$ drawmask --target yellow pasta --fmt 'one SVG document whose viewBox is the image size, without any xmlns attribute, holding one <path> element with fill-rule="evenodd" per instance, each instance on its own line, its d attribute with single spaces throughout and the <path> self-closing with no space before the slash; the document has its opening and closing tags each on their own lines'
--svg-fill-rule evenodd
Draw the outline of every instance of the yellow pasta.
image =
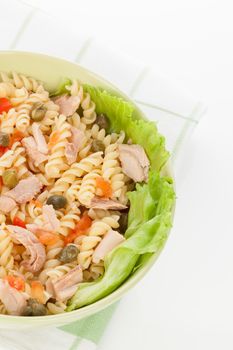
<svg viewBox="0 0 233 350">
<path fill-rule="evenodd" d="M 3 112 L 1 120 L 1 131 L 6 133 L 9 134 L 13 133 L 13 132 L 16 122 L 18 115 L 18 114 L 14 108 L 12 108 L 7 112 Z"/>
<path fill-rule="evenodd" d="M 68 141 L 67 140 L 71 135 L 69 122 L 68 124 L 66 121 L 66 117 L 62 115 L 60 115 L 55 122 L 55 125 L 54 132 L 59 132 L 59 137 L 57 143 L 53 146 L 51 150 L 51 154 L 45 167 L 45 172 L 47 177 L 50 178 L 58 178 L 60 177 L 62 172 L 68 168 L 68 164 L 66 164 L 65 153 L 65 146 Z"/>
<path fill-rule="evenodd" d="M 12 255 L 13 243 L 10 237 L 10 235 L 6 225 L 2 224 L 0 227 L 0 260 L 1 276 L 6 275 L 6 271 L 13 268 L 14 263 L 14 259 Z"/>
<path fill-rule="evenodd" d="M 35 297 L 34 285 L 38 284 L 41 298 L 38 302 L 43 303 L 47 314 L 58 314 L 64 312 L 67 306 L 67 298 L 59 295 L 55 288 L 57 284 L 62 286 L 64 281 L 72 281 L 73 273 L 80 273 L 80 281 L 93 281 L 104 275 L 104 257 L 96 264 L 92 255 L 110 230 L 118 231 L 120 211 L 90 208 L 95 200 L 115 200 L 123 204 L 127 203 L 128 178 L 124 175 L 119 157 L 119 145 L 125 142 L 125 135 L 123 131 L 118 134 L 114 132 L 109 133 L 98 124 L 96 107 L 90 96 L 76 79 L 66 86 L 67 96 L 58 100 L 49 94 L 41 81 L 15 72 L 10 73 L 0 72 L 0 96 L 8 100 L 9 106 L 0 115 L 0 175 L 1 179 L 0 194 L 0 280 L 8 276 L 7 280 L 11 288 L 16 287 L 9 281 L 22 281 L 20 292 L 27 300 Z M 24 236 L 26 228 L 27 239 L 12 239 L 14 230 L 7 225 L 14 225 Z M 111 189 L 107 195 L 99 188 L 97 177 Z M 0 298 L 0 314 L 6 314 L 10 311 Z M 32 270 L 31 265 L 38 263 L 42 262 L 40 268 Z M 36 189 L 27 185 L 34 178 Z M 71 289 L 74 294 L 76 284 L 68 288 L 68 296 Z M 71 104 L 78 100 L 75 107 Z M 34 251 L 36 245 L 38 251 Z"/>
</svg>

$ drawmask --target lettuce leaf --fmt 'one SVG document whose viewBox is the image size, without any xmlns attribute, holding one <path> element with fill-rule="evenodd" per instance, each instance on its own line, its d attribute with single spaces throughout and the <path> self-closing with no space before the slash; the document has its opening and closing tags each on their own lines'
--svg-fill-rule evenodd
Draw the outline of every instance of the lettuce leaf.
<svg viewBox="0 0 233 350">
<path fill-rule="evenodd" d="M 67 90 L 67 86 L 69 86 L 73 83 L 72 82 L 70 79 L 66 78 L 62 79 L 62 80 L 58 86 L 56 90 L 50 93 L 50 97 L 54 97 L 67 93 L 69 93 L 69 90 Z"/>
<path fill-rule="evenodd" d="M 134 114 L 134 108 L 132 104 L 123 100 L 122 98 L 115 96 L 104 90 L 87 85 L 84 86 L 85 91 L 89 93 L 96 106 L 97 113 L 103 113 L 107 115 L 111 123 L 112 130 L 119 132 L 123 129 L 128 137 L 134 142 L 143 146 L 150 160 L 151 165 L 151 169 L 159 171 L 166 162 L 169 156 L 169 154 L 165 148 L 165 138 L 159 134 L 155 123 L 136 118 Z"/>
<path fill-rule="evenodd" d="M 116 132 L 125 131 L 127 137 L 132 139 L 133 143 L 141 144 L 145 150 L 150 160 L 151 165 L 150 169 L 149 180 L 147 184 L 137 184 L 135 191 L 128 193 L 130 203 L 130 207 L 128 219 L 128 226 L 125 236 L 126 240 L 112 251 L 105 258 L 105 272 L 103 276 L 94 282 L 84 283 L 80 284 L 74 296 L 69 300 L 67 310 L 70 311 L 92 303 L 108 295 L 122 284 L 135 270 L 140 269 L 144 262 L 150 258 L 152 254 L 158 254 L 165 244 L 171 224 L 172 210 L 175 198 L 173 187 L 172 179 L 159 176 L 159 171 L 166 162 L 169 155 L 165 148 L 165 142 L 164 137 L 159 134 L 154 123 L 137 118 L 134 108 L 130 103 L 101 89 L 87 85 L 83 88 L 89 93 L 96 106 L 97 113 L 103 113 L 107 115 L 110 121 L 112 130 Z"/>
<path fill-rule="evenodd" d="M 148 184 L 138 185 L 136 190 L 129 195 L 130 201 L 130 214 L 133 220 L 129 220 L 129 226 L 126 234 L 126 238 L 125 242 L 116 248 L 105 257 L 105 273 L 103 277 L 94 282 L 80 284 L 76 293 L 69 302 L 67 309 L 69 311 L 79 308 L 94 302 L 114 291 L 118 287 L 128 278 L 135 267 L 140 256 L 144 254 L 153 253 L 158 254 L 162 248 L 167 238 L 168 232 L 171 225 L 171 212 L 172 206 L 175 196 L 172 185 L 165 178 L 161 178 L 157 173 L 151 172 Z M 140 216 L 139 224 L 135 225 L 132 213 Z M 156 180 L 159 190 L 155 195 L 152 187 Z M 143 214 L 139 212 L 143 207 Z M 152 196 L 156 196 L 156 201 Z"/>
</svg>

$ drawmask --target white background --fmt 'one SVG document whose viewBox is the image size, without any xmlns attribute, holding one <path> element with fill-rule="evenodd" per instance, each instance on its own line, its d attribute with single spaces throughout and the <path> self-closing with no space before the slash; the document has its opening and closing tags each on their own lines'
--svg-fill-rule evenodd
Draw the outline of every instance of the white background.
<svg viewBox="0 0 233 350">
<path fill-rule="evenodd" d="M 232 157 L 233 145 L 233 15 L 232 1 L 201 0 L 157 1 L 106 0 L 102 1 L 74 0 L 58 1 L 44 0 L 27 1 L 60 18 L 59 25 L 63 25 L 62 19 L 69 20 L 69 26 L 77 32 L 94 35 L 114 47 L 153 66 L 155 70 L 172 80 L 180 83 L 194 94 L 204 100 L 208 106 L 208 112 L 195 131 L 182 153 L 177 170 L 177 204 L 176 217 L 172 234 L 159 260 L 141 283 L 132 290 L 121 302 L 100 344 L 99 350 L 137 350 L 141 349 L 176 350 L 233 349 L 233 232 L 232 228 L 233 206 L 233 161 Z"/>
</svg>

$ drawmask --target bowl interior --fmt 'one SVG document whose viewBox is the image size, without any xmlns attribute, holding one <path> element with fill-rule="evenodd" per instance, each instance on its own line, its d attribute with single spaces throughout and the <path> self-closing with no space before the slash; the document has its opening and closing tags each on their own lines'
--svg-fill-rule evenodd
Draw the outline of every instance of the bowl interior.
<svg viewBox="0 0 233 350">
<path fill-rule="evenodd" d="M 13 71 L 33 77 L 44 82 L 47 89 L 53 91 L 57 86 L 63 77 L 67 77 L 73 79 L 78 79 L 81 83 L 85 83 L 104 88 L 109 91 L 131 102 L 135 107 L 135 117 L 146 119 L 141 110 L 123 93 L 116 87 L 102 78 L 77 64 L 57 58 L 40 54 L 24 52 L 9 51 L 11 52 L 0 52 L 0 63 L 1 71 L 9 72 Z M 35 317 L 37 318 L 26 317 L 8 316 L 0 315 L 0 328 L 18 328 L 32 328 L 40 326 L 45 326 L 52 325 L 56 326 L 66 324 L 83 318 L 91 315 L 103 309 L 116 301 L 142 278 L 158 257 L 158 254 L 152 254 L 145 259 L 139 269 L 121 286 L 114 292 L 99 301 L 75 311 L 57 315 L 51 315 L 44 317 Z M 171 170 L 168 163 L 164 168 L 163 172 L 167 175 L 171 175 Z"/>
</svg>

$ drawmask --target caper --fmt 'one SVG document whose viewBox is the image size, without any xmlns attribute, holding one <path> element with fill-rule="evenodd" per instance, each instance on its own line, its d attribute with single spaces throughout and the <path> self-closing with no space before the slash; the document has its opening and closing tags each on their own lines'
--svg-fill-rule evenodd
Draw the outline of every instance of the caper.
<svg viewBox="0 0 233 350">
<path fill-rule="evenodd" d="M 0 146 L 7 147 L 9 145 L 10 139 L 9 135 L 7 133 L 1 132 L 0 133 Z"/>
<path fill-rule="evenodd" d="M 99 114 L 96 119 L 95 123 L 98 124 L 101 129 L 103 129 L 107 130 L 109 127 L 109 121 L 107 117 L 103 114 Z"/>
<path fill-rule="evenodd" d="M 128 183 L 127 188 L 128 191 L 134 191 L 136 188 L 136 183 L 133 181 L 132 181 Z"/>
<path fill-rule="evenodd" d="M 8 170 L 4 171 L 4 172 L 2 176 L 3 184 L 6 186 L 11 189 L 13 188 L 17 185 L 18 181 L 18 179 L 17 174 L 15 170 Z"/>
<path fill-rule="evenodd" d="M 53 195 L 48 198 L 47 203 L 49 205 L 51 204 L 55 210 L 60 209 L 65 207 L 67 203 L 67 199 L 64 196 L 60 195 Z"/>
<path fill-rule="evenodd" d="M 27 302 L 29 306 L 34 306 L 32 305 L 38 303 L 38 301 L 37 300 L 33 298 L 29 298 Z"/>
<path fill-rule="evenodd" d="M 98 140 L 93 140 L 91 150 L 94 152 L 104 151 L 105 149 L 105 147 L 102 141 Z"/>
<path fill-rule="evenodd" d="M 47 314 L 47 310 L 45 306 L 43 304 L 39 303 L 34 303 L 36 304 L 33 304 L 32 308 L 33 312 L 33 316 L 42 316 Z"/>
<path fill-rule="evenodd" d="M 24 308 L 21 313 L 22 316 L 33 316 L 33 314 L 32 307 L 28 305 L 25 307 Z"/>
<path fill-rule="evenodd" d="M 128 213 L 121 213 L 120 218 L 118 224 L 119 222 L 119 231 L 123 234 L 124 234 L 128 226 Z"/>
<path fill-rule="evenodd" d="M 35 103 L 31 111 L 31 118 L 35 121 L 40 121 L 44 119 L 46 111 L 47 111 L 46 107 L 41 103 L 37 102 L 38 103 Z"/>
<path fill-rule="evenodd" d="M 29 299 L 28 299 L 26 307 L 22 310 L 21 315 L 24 316 L 42 316 L 47 314 L 47 310 L 45 306 L 37 301 L 37 300 L 31 298 Z"/>
<path fill-rule="evenodd" d="M 64 248 L 62 250 L 59 254 L 57 259 L 63 263 L 68 263 L 75 260 L 77 257 L 79 252 L 77 247 L 76 246 L 71 244 L 72 245 L 68 245 Z"/>
</svg>

